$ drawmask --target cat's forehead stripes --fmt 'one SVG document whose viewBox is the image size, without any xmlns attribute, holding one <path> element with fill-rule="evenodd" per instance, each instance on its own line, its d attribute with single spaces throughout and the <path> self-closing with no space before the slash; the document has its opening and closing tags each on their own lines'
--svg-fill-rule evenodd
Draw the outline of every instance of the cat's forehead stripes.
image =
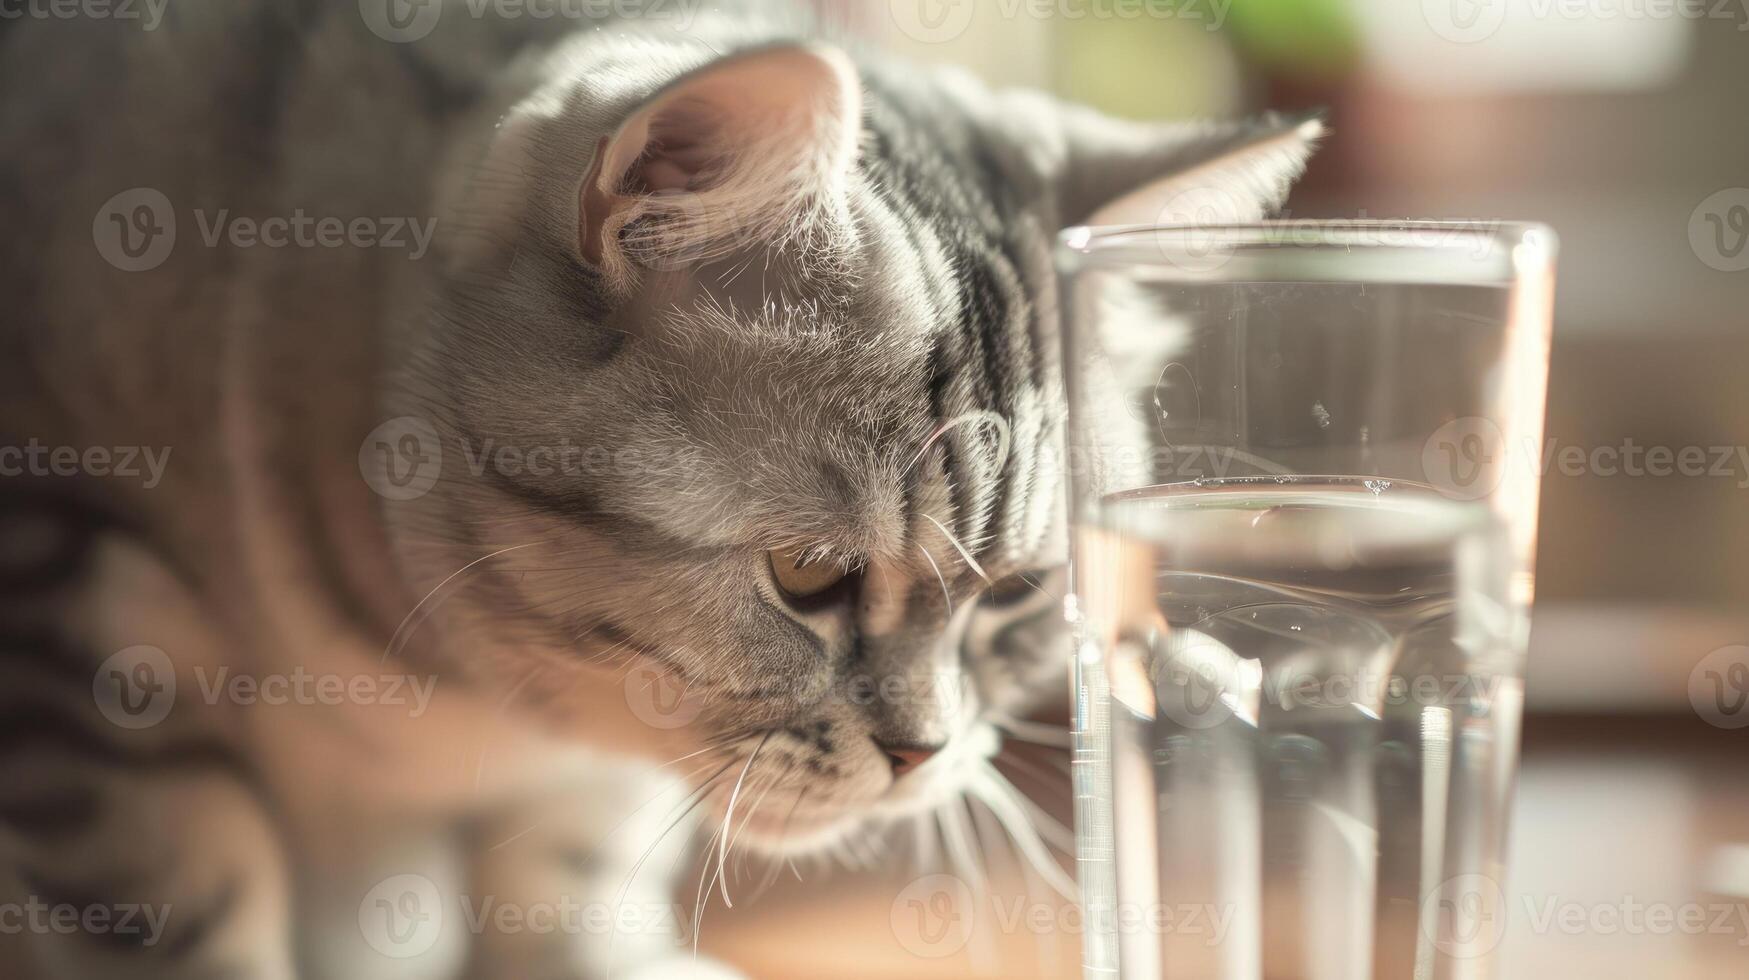
<svg viewBox="0 0 1749 980">
<path fill-rule="evenodd" d="M 962 440 L 945 446 L 952 503 L 949 528 L 978 555 L 988 558 L 1002 553 L 1008 529 L 1029 540 L 1005 542 L 1009 552 L 1037 547 L 1035 511 L 1054 505 L 1049 493 L 1040 496 L 1034 463 L 1056 430 L 1050 418 L 1055 400 L 1046 388 L 1049 337 L 1028 287 L 1049 292 L 1049 238 L 1034 211 L 1041 190 L 1026 178 L 1026 167 L 1001 161 L 1003 149 L 991 144 L 976 126 L 947 112 L 929 111 L 929 101 L 909 98 L 878 77 L 869 80 L 865 165 L 876 200 L 902 217 L 911 241 L 928 243 L 921 256 L 940 256 L 935 280 L 946 284 L 947 296 L 935 303 L 928 369 L 929 413 L 939 423 L 974 413 L 991 413 L 1005 420 L 1013 438 L 997 470 L 967 457 L 977 447 Z"/>
</svg>

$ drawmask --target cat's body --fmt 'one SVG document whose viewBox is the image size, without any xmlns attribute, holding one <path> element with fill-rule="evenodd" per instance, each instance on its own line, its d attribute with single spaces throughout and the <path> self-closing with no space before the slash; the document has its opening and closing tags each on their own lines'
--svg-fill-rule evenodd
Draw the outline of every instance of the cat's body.
<svg viewBox="0 0 1749 980">
<path fill-rule="evenodd" d="M 598 975 L 610 951 L 599 931 L 456 929 L 464 902 L 667 904 L 666 857 L 621 890 L 690 787 L 707 782 L 707 826 L 739 804 L 732 841 L 770 854 L 812 848 L 947 798 L 992 749 L 997 724 L 1061 674 L 1049 596 L 979 604 L 988 583 L 1062 563 L 1051 235 L 1152 176 L 1241 148 L 1218 176 L 1239 220 L 1275 205 L 1304 156 L 1309 130 L 1159 132 L 1103 128 L 1025 95 L 999 103 L 970 85 L 810 46 L 767 46 L 793 34 L 730 16 L 620 25 L 481 20 L 452 4 L 430 34 L 403 44 L 352 0 L 176 9 L 151 33 L 125 21 L 17 24 L 0 33 L 0 188 L 15 219 L 0 245 L 0 445 L 48 449 L 1 479 L 0 880 L 15 898 L 166 910 L 155 936 L 27 934 L 28 976 L 482 977 Z M 616 973 L 691 963 L 674 923 L 613 940 Z M 801 551 L 847 570 L 801 599 L 773 568 Z M 304 217 L 307 237 L 284 247 L 250 244 L 251 222 Z M 440 934 L 410 930 L 427 882 L 452 920 Z M 177 241 L 165 258 L 150 250 L 169 205 Z M 317 240 L 321 219 L 341 219 L 350 245 Z M 61 476 L 55 446 L 80 450 L 79 476 Z M 657 675 L 681 678 L 678 702 L 648 692 Z M 442 476 L 410 469 L 435 450 Z"/>
</svg>

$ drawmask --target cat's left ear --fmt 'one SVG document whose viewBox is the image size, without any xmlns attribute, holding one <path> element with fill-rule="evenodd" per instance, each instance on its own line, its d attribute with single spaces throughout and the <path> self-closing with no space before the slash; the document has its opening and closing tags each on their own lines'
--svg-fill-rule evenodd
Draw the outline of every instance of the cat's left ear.
<svg viewBox="0 0 1749 980">
<path fill-rule="evenodd" d="M 585 259 L 611 272 L 625 272 L 628 257 L 699 255 L 752 233 L 788 227 L 807 211 L 829 211 L 840 200 L 854 162 L 861 122 L 861 89 L 854 67 L 841 51 L 821 44 L 782 44 L 730 55 L 701 67 L 656 92 L 601 143 L 579 193 L 579 247 Z"/>
<path fill-rule="evenodd" d="M 1056 179 L 1060 215 L 1065 225 L 1101 225 L 1179 223 L 1219 224 L 1254 222 L 1280 209 L 1326 128 L 1320 119 L 1270 115 L 1243 122 L 1143 124 L 1114 120 L 1080 107 L 1065 107 L 1061 113 L 1063 141 Z"/>
</svg>

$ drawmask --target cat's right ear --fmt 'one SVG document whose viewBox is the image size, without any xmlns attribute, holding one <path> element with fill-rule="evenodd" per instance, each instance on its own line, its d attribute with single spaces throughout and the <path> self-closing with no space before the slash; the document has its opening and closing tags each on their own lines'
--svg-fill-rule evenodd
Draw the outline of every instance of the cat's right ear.
<svg viewBox="0 0 1749 980">
<path fill-rule="evenodd" d="M 1061 115 L 1067 153 L 1058 180 L 1059 203 L 1065 224 L 1115 225 L 1169 223 L 1241 223 L 1257 221 L 1279 210 L 1326 129 L 1318 117 L 1291 118 L 1272 114 L 1248 121 L 1213 123 L 1136 123 L 1110 119 L 1085 108 L 1070 106 Z"/>
<path fill-rule="evenodd" d="M 578 193 L 578 246 L 583 258 L 618 280 L 629 274 L 631 261 L 684 254 L 699 259 L 752 233 L 793 228 L 796 222 L 841 207 L 845 182 L 853 167 L 861 121 L 861 90 L 854 67 L 840 50 L 818 44 L 782 44 L 739 53 L 705 65 L 660 89 L 599 144 Z"/>
</svg>

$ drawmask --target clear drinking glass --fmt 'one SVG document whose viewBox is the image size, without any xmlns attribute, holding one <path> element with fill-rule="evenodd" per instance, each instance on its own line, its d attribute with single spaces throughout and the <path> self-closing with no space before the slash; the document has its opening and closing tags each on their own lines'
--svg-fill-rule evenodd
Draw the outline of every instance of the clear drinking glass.
<svg viewBox="0 0 1749 980">
<path fill-rule="evenodd" d="M 1071 611 L 1077 646 L 1076 792 L 1087 976 L 1145 980 L 1433 980 L 1490 977 L 1507 916 L 1501 875 L 1515 769 L 1532 580 L 1555 239 L 1546 228 L 1519 224 L 1304 222 L 1244 226 L 1070 229 L 1061 244 L 1074 548 Z"/>
</svg>

